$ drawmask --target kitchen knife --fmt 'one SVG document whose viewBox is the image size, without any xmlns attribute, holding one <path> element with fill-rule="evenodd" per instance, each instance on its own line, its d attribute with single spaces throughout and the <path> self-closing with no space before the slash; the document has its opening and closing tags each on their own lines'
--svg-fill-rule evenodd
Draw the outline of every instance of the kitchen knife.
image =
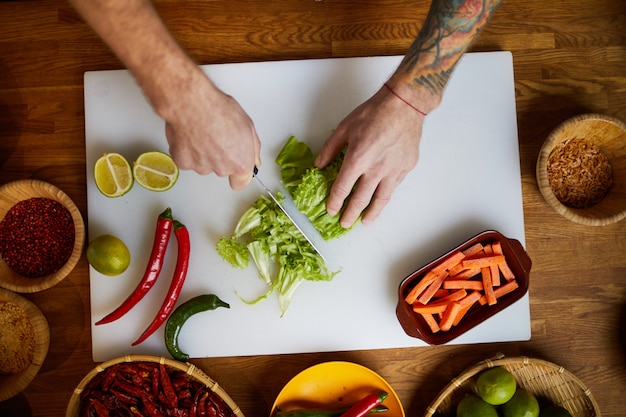
<svg viewBox="0 0 626 417">
<path fill-rule="evenodd" d="M 317 254 L 321 256 L 325 263 L 328 264 L 326 259 L 312 240 L 303 230 L 299 225 L 289 213 L 285 207 L 271 191 L 263 182 L 258 175 L 258 169 L 255 165 L 254 169 L 253 176 L 265 192 L 274 202 L 278 207 L 286 216 L 289 220 L 295 227 L 298 231 L 306 240 L 311 246 Z"/>
</svg>

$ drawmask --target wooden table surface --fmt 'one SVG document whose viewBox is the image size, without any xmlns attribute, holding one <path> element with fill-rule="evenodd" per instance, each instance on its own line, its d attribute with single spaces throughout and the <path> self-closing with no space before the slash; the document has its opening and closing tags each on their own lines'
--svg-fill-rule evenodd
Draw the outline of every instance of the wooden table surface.
<svg viewBox="0 0 626 417">
<path fill-rule="evenodd" d="M 626 232 L 626 221 L 600 228 L 575 225 L 554 212 L 542 198 L 535 180 L 535 163 L 542 141 L 557 124 L 569 117 L 586 112 L 603 113 L 626 120 L 626 3 L 622 0 L 506 0 L 470 50 L 475 51 L 511 50 L 514 60 L 527 250 L 533 261 L 530 289 L 532 339 L 526 342 L 308 354 L 192 360 L 228 392 L 248 416 L 267 416 L 279 390 L 292 376 L 309 366 L 327 360 L 350 360 L 369 367 L 386 378 L 399 395 L 408 416 L 419 416 L 447 382 L 468 367 L 499 352 L 509 356 L 525 355 L 555 362 L 577 375 L 590 388 L 604 416 L 623 416 L 626 409 Z M 32 177 L 55 184 L 71 196 L 87 221 L 85 148 L 84 142 L 83 73 L 89 70 L 121 69 L 122 65 L 67 3 L 61 0 L 0 1 L 0 183 Z M 161 0 L 156 5 L 181 43 L 200 64 L 294 59 L 403 54 L 419 30 L 431 2 L 424 0 L 278 0 L 272 1 L 238 0 L 189 1 Z M 88 263 L 84 256 L 69 277 L 52 289 L 24 296 L 38 305 L 50 323 L 51 339 L 49 353 L 37 377 L 24 392 L 0 404 L 1 416 L 63 416 L 74 387 L 94 365 L 91 355 Z"/>
</svg>

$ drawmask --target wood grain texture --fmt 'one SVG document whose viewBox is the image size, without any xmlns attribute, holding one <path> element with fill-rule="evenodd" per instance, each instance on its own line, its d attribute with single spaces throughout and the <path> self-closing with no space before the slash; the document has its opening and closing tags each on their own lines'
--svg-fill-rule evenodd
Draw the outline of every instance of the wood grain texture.
<svg viewBox="0 0 626 417">
<path fill-rule="evenodd" d="M 540 194 L 535 177 L 535 164 L 543 141 L 556 126 L 569 117 L 588 112 L 600 113 L 626 120 L 626 2 L 619 0 L 506 0 L 472 47 L 472 51 L 512 50 L 514 62 L 527 250 L 533 261 L 530 289 L 532 338 L 529 342 L 254 357 L 229 357 L 192 361 L 222 386 L 248 416 L 267 416 L 277 393 L 290 378 L 310 365 L 329 360 L 349 360 L 370 367 L 388 380 L 400 396 L 408 416 L 420 415 L 446 384 L 465 369 L 497 353 L 537 357 L 562 365 L 582 380 L 593 393 L 604 417 L 622 417 L 626 408 L 626 262 L 626 221 L 602 227 L 587 227 L 570 222 L 551 209 Z M 123 68 L 118 60 L 64 0 L 12 1 L 0 1 L 0 183 L 29 177 L 52 183 L 70 195 L 87 221 L 86 176 L 84 140 L 83 72 Z M 269 1 L 247 0 L 157 0 L 157 8 L 183 47 L 201 64 L 337 57 L 403 54 L 419 31 L 429 6 L 428 0 L 283 0 Z M 88 265 L 84 255 L 68 278 L 45 292 L 25 295 L 40 308 L 50 324 L 49 354 L 35 379 L 24 392 L 0 404 L 0 415 L 45 417 L 63 415 L 73 389 L 93 367 L 91 349 Z"/>
</svg>

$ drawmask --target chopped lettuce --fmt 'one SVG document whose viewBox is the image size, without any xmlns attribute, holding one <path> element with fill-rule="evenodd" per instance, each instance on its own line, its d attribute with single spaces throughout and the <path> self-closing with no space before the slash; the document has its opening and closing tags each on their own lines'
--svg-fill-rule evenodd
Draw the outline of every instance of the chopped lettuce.
<svg viewBox="0 0 626 417">
<path fill-rule="evenodd" d="M 241 216 L 231 237 L 222 237 L 217 243 L 217 250 L 221 257 L 237 268 L 246 268 L 251 257 L 259 275 L 268 286 L 267 290 L 255 299 L 242 301 L 251 304 L 257 303 L 277 291 L 281 316 L 286 313 L 296 290 L 303 281 L 330 281 L 338 272 L 329 271 L 323 259 L 312 247 L 275 203 L 265 195 L 261 195 L 251 207 Z M 309 147 L 292 136 L 288 140 L 276 159 L 276 163 L 280 166 L 282 182 L 298 209 L 308 217 L 325 240 L 334 239 L 350 231 L 340 226 L 339 221 L 340 215 L 330 216 L 326 211 L 326 200 L 343 160 L 343 151 L 333 162 L 323 169 L 315 168 L 313 164 L 315 157 Z M 277 199 L 285 198 L 277 192 Z"/>
<path fill-rule="evenodd" d="M 297 187 L 307 170 L 314 166 L 315 157 L 309 147 L 305 143 L 298 141 L 295 136 L 291 136 L 287 141 L 278 155 L 275 160 L 276 164 L 280 167 L 282 182 L 289 193 L 293 195 L 293 190 Z"/>
<path fill-rule="evenodd" d="M 248 267 L 249 261 L 249 255 L 246 247 L 237 241 L 234 237 L 230 238 L 223 237 L 219 239 L 217 246 L 217 251 L 220 256 L 234 267 L 244 269 Z"/>
<path fill-rule="evenodd" d="M 325 240 L 335 239 L 347 233 L 351 228 L 344 228 L 339 223 L 341 212 L 333 217 L 326 210 L 326 200 L 343 162 L 344 152 L 342 151 L 333 162 L 321 169 L 313 166 L 314 157 L 310 148 L 295 137 L 291 136 L 277 157 L 276 162 L 281 168 L 281 175 L 284 186 L 291 195 L 298 210 L 306 215 Z"/>
<path fill-rule="evenodd" d="M 244 268 L 248 265 L 248 261 L 251 257 L 260 276 L 268 286 L 268 290 L 256 299 L 243 301 L 253 304 L 266 298 L 276 290 L 282 316 L 286 313 L 296 288 L 305 280 L 312 281 L 330 281 L 337 273 L 328 270 L 323 259 L 310 245 L 286 216 L 271 199 L 262 194 L 252 207 L 246 211 L 239 221 L 232 236 L 220 238 L 217 244 L 217 252 L 234 267 Z M 283 197 L 278 193 L 277 198 Z"/>
</svg>

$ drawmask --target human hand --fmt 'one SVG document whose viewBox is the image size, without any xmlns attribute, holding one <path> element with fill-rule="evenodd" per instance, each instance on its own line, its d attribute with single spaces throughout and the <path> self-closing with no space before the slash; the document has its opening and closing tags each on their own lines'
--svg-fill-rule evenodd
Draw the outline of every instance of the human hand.
<svg viewBox="0 0 626 417">
<path fill-rule="evenodd" d="M 204 74 L 200 74 L 187 88 L 183 88 L 176 96 L 175 110 L 166 116 L 166 134 L 172 158 L 181 169 L 192 169 L 202 175 L 213 173 L 221 177 L 228 176 L 230 185 L 233 190 L 241 190 L 250 182 L 254 166 L 260 166 L 260 142 L 253 122 L 235 99 L 219 90 Z"/>
<path fill-rule="evenodd" d="M 332 161 L 339 152 L 347 145 L 344 160 L 327 200 L 327 212 L 334 216 L 346 205 L 339 224 L 345 227 L 350 227 L 364 211 L 361 222 L 370 225 L 378 216 L 389 201 L 395 189 L 417 164 L 424 116 L 393 95 L 387 88 L 381 88 L 376 94 L 358 107 L 342 121 L 323 146 L 315 162 L 316 167 L 323 167 Z"/>
</svg>

